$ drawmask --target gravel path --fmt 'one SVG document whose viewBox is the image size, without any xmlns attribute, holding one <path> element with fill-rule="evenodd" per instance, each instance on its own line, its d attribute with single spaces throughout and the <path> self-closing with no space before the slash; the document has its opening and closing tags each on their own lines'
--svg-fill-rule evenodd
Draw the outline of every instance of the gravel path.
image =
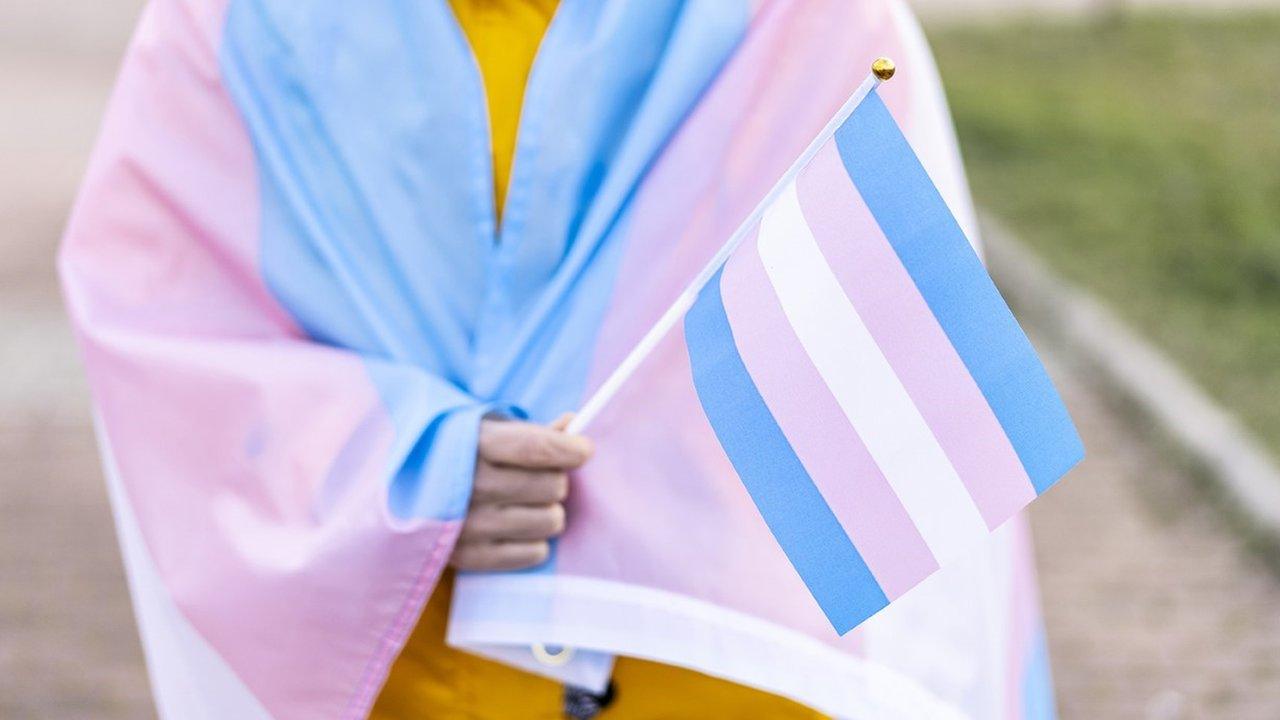
<svg viewBox="0 0 1280 720">
<path fill-rule="evenodd" d="M 1083 433 L 1089 457 L 1081 467 L 1034 505 L 1031 513 L 1060 710 L 1064 718 L 1085 720 L 1111 718 L 1219 718 L 1269 720 L 1280 718 L 1280 582 L 1253 557 L 1187 477 L 1131 429 L 1101 393 L 1065 368 L 1051 368 Z"/>
<path fill-rule="evenodd" d="M 134 719 L 154 716 L 85 409 L 85 393 L 52 278 L 52 253 L 93 136 L 136 0 L 73 5 L 69 0 L 0 0 L 0 12 L 12 20 L 0 32 L 0 216 L 0 452 L 0 718 L 11 720 L 62 718 Z M 1064 367 L 1055 372 L 1083 429 L 1091 456 L 1074 475 L 1036 504 L 1032 511 L 1062 716 L 1067 719 L 1280 718 L 1280 583 L 1251 559 L 1179 472 L 1131 430 L 1097 392 Z M 69 25 L 52 20 L 60 13 L 75 18 Z"/>
</svg>

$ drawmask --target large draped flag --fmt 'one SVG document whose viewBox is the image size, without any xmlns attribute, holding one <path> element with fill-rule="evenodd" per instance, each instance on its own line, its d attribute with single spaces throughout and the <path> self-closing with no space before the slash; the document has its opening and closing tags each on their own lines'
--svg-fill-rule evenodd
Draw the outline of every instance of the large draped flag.
<svg viewBox="0 0 1280 720">
<path fill-rule="evenodd" d="M 997 525 L 1069 464 L 1065 426 L 1051 427 L 1057 402 L 989 288 L 942 202 L 977 239 L 950 125 L 929 54 L 909 13 L 897 0 L 562 0 L 534 63 L 501 226 L 493 205 L 483 84 L 446 0 L 151 0 L 132 42 L 61 251 L 60 273 L 91 386 L 107 479 L 157 707 L 164 719 L 364 718 L 447 562 L 469 500 L 479 418 L 497 410 L 545 422 L 581 405 L 607 378 L 794 163 L 883 53 L 903 66 L 778 194 L 686 316 L 666 333 L 586 429 L 598 453 L 572 482 L 568 528 L 547 564 L 526 572 L 459 577 L 448 631 L 451 644 L 569 682 L 601 687 L 616 654 L 656 659 L 782 694 L 842 718 L 1050 718 L 1053 704 L 1025 525 L 1016 517 L 964 551 L 958 539 Z M 904 149 L 887 115 L 897 118 L 921 165 L 899 166 Z"/>
</svg>

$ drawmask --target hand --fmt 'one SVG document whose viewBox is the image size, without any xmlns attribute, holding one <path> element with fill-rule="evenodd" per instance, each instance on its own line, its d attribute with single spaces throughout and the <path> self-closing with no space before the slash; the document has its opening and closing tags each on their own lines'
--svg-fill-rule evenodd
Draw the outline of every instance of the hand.
<svg viewBox="0 0 1280 720">
<path fill-rule="evenodd" d="M 591 455 L 592 445 L 585 437 L 566 434 L 563 430 L 572 416 L 566 415 L 549 426 L 509 420 L 482 420 L 480 427 L 477 461 L 471 503 L 461 534 L 450 561 L 456 569 L 480 571 L 510 570 L 533 566 L 545 561 L 550 553 L 549 540 L 563 532 L 565 525 L 564 503 L 569 489 L 568 472 L 581 466 Z"/>
</svg>

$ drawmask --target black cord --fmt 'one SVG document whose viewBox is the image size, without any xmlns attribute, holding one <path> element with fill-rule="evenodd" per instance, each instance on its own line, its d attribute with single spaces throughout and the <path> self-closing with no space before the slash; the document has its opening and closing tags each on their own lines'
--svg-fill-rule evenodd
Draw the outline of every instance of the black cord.
<svg viewBox="0 0 1280 720">
<path fill-rule="evenodd" d="M 563 709 L 565 717 L 574 720 L 591 720 L 612 704 L 616 695 L 615 685 L 611 681 L 602 694 L 596 694 L 584 689 L 566 685 L 564 692 L 564 700 Z"/>
</svg>

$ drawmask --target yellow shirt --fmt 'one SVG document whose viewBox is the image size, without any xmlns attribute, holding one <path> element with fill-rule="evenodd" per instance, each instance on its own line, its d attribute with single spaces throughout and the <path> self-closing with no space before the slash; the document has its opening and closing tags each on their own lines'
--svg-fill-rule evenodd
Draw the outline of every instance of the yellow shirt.
<svg viewBox="0 0 1280 720">
<path fill-rule="evenodd" d="M 554 13 L 558 0 L 450 0 L 454 13 L 470 43 L 484 80 L 491 134 L 496 207 L 501 215 L 510 178 L 520 116 L 527 79 L 542 37 Z"/>
<path fill-rule="evenodd" d="M 447 647 L 444 642 L 453 575 L 447 572 L 429 601 L 418 624 L 394 666 L 372 713 L 371 720 L 561 720 L 564 687 L 557 683 Z M 537 48 L 554 12 L 556 0 L 450 0 L 456 15 L 471 44 L 484 79 L 490 115 L 497 207 L 500 212 L 511 169 L 524 88 Z M 614 703 L 599 716 L 600 720 L 649 720 L 686 718 L 816 720 L 824 717 L 793 702 L 691 671 L 629 658 L 618 658 L 613 677 L 616 693 Z"/>
</svg>

